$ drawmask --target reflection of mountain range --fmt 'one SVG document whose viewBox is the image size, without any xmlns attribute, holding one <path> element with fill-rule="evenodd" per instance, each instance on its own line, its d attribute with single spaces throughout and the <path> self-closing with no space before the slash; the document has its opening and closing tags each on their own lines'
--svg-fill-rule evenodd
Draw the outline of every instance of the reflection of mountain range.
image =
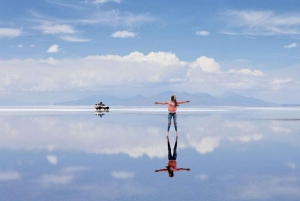
<svg viewBox="0 0 300 201">
<path fill-rule="evenodd" d="M 85 98 L 73 101 L 61 102 L 55 105 L 91 105 L 101 101 L 108 105 L 140 106 L 153 106 L 154 101 L 160 101 L 158 102 L 166 101 L 170 100 L 171 95 L 176 94 L 178 100 L 190 100 L 191 102 L 188 106 L 256 106 L 261 107 L 278 106 L 275 104 L 266 102 L 262 100 L 243 96 L 230 92 L 231 93 L 226 93 L 220 96 L 216 97 L 206 93 L 199 93 L 191 94 L 186 92 L 178 93 L 171 91 L 167 91 L 165 92 L 146 97 L 139 95 L 131 98 L 125 99 L 121 99 L 116 97 L 101 95 L 95 95 Z"/>
</svg>

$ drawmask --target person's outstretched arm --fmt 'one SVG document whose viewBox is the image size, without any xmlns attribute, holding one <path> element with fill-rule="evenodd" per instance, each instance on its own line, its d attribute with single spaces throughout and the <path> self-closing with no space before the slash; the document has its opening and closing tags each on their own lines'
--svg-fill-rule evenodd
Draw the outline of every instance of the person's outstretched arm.
<svg viewBox="0 0 300 201">
<path fill-rule="evenodd" d="M 185 171 L 190 171 L 190 168 L 179 168 L 175 169 L 178 171 L 187 170 Z"/>
<path fill-rule="evenodd" d="M 164 172 L 169 170 L 167 169 L 158 169 L 160 170 L 155 170 L 155 172 Z"/>
<path fill-rule="evenodd" d="M 167 102 L 154 102 L 154 104 L 161 104 L 164 105 L 169 103 Z"/>
<path fill-rule="evenodd" d="M 177 104 L 181 104 L 188 103 L 191 101 L 187 100 L 185 101 L 177 101 Z"/>
</svg>

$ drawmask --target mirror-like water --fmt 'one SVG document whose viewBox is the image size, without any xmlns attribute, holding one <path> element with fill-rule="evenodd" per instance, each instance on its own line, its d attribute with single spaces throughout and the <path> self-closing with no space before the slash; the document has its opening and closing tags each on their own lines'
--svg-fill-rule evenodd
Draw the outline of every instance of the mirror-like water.
<svg viewBox="0 0 300 201">
<path fill-rule="evenodd" d="M 300 110 L 288 108 L 241 108 L 227 107 L 205 108 L 180 108 L 177 114 L 178 128 L 177 167 L 189 168 L 192 170 L 175 172 L 173 178 L 169 177 L 167 172 L 155 172 L 155 170 L 165 168 L 168 163 L 168 150 L 166 137 L 167 123 L 167 108 L 116 108 L 107 113 L 95 114 L 92 109 L 82 107 L 74 108 L 55 108 L 0 108 L 0 200 L 21 200 L 25 201 L 46 200 L 162 200 L 166 199 L 187 200 L 300 200 L 300 158 Z M 175 142 L 175 132 L 172 124 L 169 137 L 172 148 Z"/>
</svg>

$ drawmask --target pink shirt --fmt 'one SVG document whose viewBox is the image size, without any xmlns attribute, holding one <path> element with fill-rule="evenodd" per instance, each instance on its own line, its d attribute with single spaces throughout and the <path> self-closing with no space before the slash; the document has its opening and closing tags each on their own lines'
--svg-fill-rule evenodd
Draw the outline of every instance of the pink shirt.
<svg viewBox="0 0 300 201">
<path fill-rule="evenodd" d="M 175 113 L 177 110 L 177 106 L 175 106 L 175 103 L 171 101 L 166 101 L 168 102 L 164 102 L 161 104 L 168 104 L 168 111 L 171 113 Z M 177 104 L 181 104 L 185 103 L 185 101 L 177 101 Z"/>
</svg>

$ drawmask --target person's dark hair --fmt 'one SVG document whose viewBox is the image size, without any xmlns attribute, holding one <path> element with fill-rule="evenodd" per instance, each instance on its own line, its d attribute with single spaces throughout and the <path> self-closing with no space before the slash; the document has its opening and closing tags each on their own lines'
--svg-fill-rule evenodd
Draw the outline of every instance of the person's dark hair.
<svg viewBox="0 0 300 201">
<path fill-rule="evenodd" d="M 170 168 L 171 167 L 167 166 L 166 167 L 168 171 L 169 177 L 173 177 L 174 176 L 174 172 L 170 170 Z"/>
<path fill-rule="evenodd" d="M 169 172 L 169 177 L 173 177 L 174 176 L 174 172 Z"/>
<path fill-rule="evenodd" d="M 174 101 L 175 102 L 175 106 L 179 106 L 176 99 L 175 100 L 175 95 L 172 95 L 171 97 L 171 101 Z"/>
</svg>

